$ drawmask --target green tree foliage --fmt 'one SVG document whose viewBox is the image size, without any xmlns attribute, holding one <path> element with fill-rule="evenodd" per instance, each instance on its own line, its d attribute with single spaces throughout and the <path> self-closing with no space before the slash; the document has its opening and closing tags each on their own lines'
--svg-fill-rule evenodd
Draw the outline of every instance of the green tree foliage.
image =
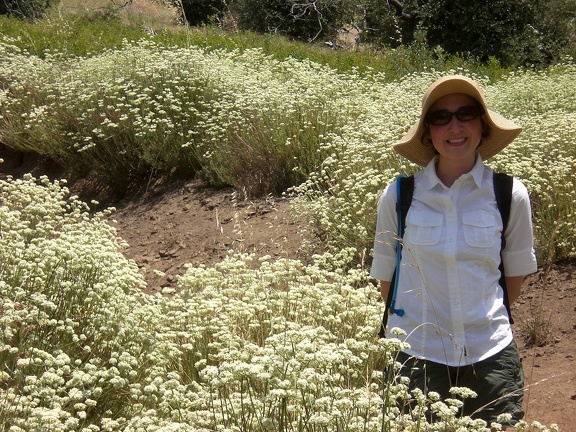
<svg viewBox="0 0 576 432">
<path fill-rule="evenodd" d="M 426 2 L 419 11 L 421 21 L 419 25 L 425 32 L 428 46 L 440 46 L 448 53 L 472 55 L 484 61 L 493 56 L 506 65 L 522 65 L 528 63 L 546 63 L 557 54 L 550 48 L 567 39 L 558 26 L 553 26 L 551 22 L 546 22 L 548 17 L 555 13 L 551 8 L 550 2 L 522 0 L 478 0 L 474 2 L 466 3 L 456 0 L 440 0 Z M 562 22 L 563 17 L 557 16 L 558 23 Z"/>
<path fill-rule="evenodd" d="M 566 52 L 571 53 L 574 59 L 576 52 L 576 3 L 572 0 L 550 0 L 546 2 L 539 2 L 539 25 L 544 37 L 540 39 L 544 50 L 553 58 L 559 57 Z"/>
<path fill-rule="evenodd" d="M 358 26 L 363 30 L 362 36 L 362 40 L 380 45 L 391 47 L 395 47 L 412 42 L 414 35 L 416 21 L 414 13 L 410 11 L 409 5 L 393 1 L 371 0 L 366 0 L 363 4 L 363 11 L 361 21 Z"/>
<path fill-rule="evenodd" d="M 57 3 L 59 0 L 0 0 L 0 15 L 5 15 L 9 14 L 25 19 L 36 19 L 41 18 L 52 5 Z"/>
<path fill-rule="evenodd" d="M 226 13 L 227 7 L 227 2 L 224 0 L 182 0 L 182 8 L 186 19 L 189 24 L 195 26 L 208 24 L 218 20 Z"/>
<path fill-rule="evenodd" d="M 415 40 L 423 42 L 430 48 L 440 47 L 441 51 L 451 54 L 469 56 L 485 61 L 492 57 L 507 66 L 521 66 L 527 64 L 546 64 L 558 58 L 575 39 L 576 29 L 576 8 L 573 0 L 477 0 L 473 2 L 465 2 L 458 0 L 366 0 L 364 22 L 365 40 L 388 46 L 411 43 Z"/>
<path fill-rule="evenodd" d="M 201 25 L 223 20 L 225 16 L 231 16 L 239 29 L 265 33 L 282 34 L 298 40 L 314 40 L 321 36 L 332 35 L 341 26 L 352 22 L 357 13 L 358 7 L 357 0 L 213 0 L 182 0 L 182 6 L 186 19 L 190 25 Z"/>
<path fill-rule="evenodd" d="M 358 9 L 357 1 L 353 0 L 286 0 L 282 1 L 274 0 L 237 0 L 235 10 L 242 28 L 263 32 L 281 33 L 299 40 L 315 40 L 319 37 L 331 37 L 340 27 L 353 21 Z"/>
<path fill-rule="evenodd" d="M 575 43 L 576 25 L 576 10 L 573 0 L 478 0 L 471 2 L 455 0 L 228 0 L 184 0 L 183 4 L 187 19 L 193 25 L 210 22 L 213 17 L 231 16 L 239 29 L 267 33 L 282 34 L 298 40 L 330 39 L 341 26 L 355 25 L 362 33 L 361 40 L 387 47 L 407 46 L 415 41 L 433 49 L 440 48 L 439 52 L 469 57 L 484 61 L 493 58 L 505 66 L 521 66 L 527 64 L 546 64 L 559 58 L 569 45 Z"/>
</svg>

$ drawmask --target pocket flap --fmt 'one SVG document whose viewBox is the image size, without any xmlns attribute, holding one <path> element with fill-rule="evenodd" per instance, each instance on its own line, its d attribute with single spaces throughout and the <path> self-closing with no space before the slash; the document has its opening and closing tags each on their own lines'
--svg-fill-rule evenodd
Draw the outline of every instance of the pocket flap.
<svg viewBox="0 0 576 432">
<path fill-rule="evenodd" d="M 494 215 L 488 212 L 484 211 L 476 211 L 478 212 L 467 213 L 462 215 L 463 224 L 466 225 L 478 227 L 491 227 L 495 225 L 495 219 Z"/>
<path fill-rule="evenodd" d="M 438 213 L 425 212 L 421 211 L 416 211 L 412 212 L 412 209 L 408 214 L 408 223 L 419 226 L 424 227 L 438 227 L 442 225 L 443 219 L 443 215 Z"/>
</svg>

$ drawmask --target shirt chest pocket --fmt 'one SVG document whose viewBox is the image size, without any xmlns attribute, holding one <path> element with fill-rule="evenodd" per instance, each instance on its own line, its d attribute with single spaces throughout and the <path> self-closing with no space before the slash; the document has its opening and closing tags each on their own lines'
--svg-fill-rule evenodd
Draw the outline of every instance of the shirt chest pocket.
<svg viewBox="0 0 576 432">
<path fill-rule="evenodd" d="M 410 210 L 407 216 L 406 239 L 409 243 L 416 245 L 434 245 L 438 243 L 440 239 L 442 230 L 443 218 L 442 214 Z"/>
<path fill-rule="evenodd" d="M 495 217 L 493 214 L 483 211 L 477 211 L 477 212 L 462 214 L 464 239 L 469 246 L 486 248 L 493 246 L 495 240 L 500 237 L 496 231 L 496 224 Z"/>
</svg>

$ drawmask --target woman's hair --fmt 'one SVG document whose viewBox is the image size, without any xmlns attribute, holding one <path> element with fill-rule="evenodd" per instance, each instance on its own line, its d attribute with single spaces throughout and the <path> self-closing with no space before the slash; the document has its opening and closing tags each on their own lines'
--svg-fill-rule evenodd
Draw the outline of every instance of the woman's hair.
<svg viewBox="0 0 576 432">
<path fill-rule="evenodd" d="M 430 135 L 430 126 L 427 120 L 424 124 L 424 129 L 421 136 L 421 143 L 425 146 L 434 147 Z M 491 132 L 491 128 L 489 124 L 484 121 L 481 116 L 482 129 L 481 132 L 481 140 L 479 146 L 481 146 L 484 140 L 488 138 Z M 484 110 L 479 102 L 475 100 L 478 107 L 482 110 L 482 114 L 484 114 Z M 428 111 L 425 115 L 426 119 L 428 115 Z"/>
</svg>

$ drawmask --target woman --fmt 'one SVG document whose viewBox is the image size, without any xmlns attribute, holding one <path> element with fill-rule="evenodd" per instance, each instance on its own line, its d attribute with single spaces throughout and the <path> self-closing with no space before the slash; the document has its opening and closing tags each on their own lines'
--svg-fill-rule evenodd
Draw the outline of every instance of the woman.
<svg viewBox="0 0 576 432">
<path fill-rule="evenodd" d="M 465 400 L 464 414 L 491 422 L 504 413 L 512 414 L 512 425 L 523 417 L 522 401 L 523 373 L 504 300 L 504 291 L 499 284 L 501 255 L 505 270 L 507 287 L 510 304 L 519 297 L 524 276 L 537 270 L 533 244 L 530 203 L 527 188 L 514 178 L 509 222 L 504 237 L 506 242 L 501 254 L 502 219 L 496 205 L 492 170 L 482 162 L 500 151 L 520 133 L 521 128 L 488 108 L 484 94 L 475 82 L 463 76 L 445 76 L 432 84 L 423 97 L 420 119 L 394 147 L 399 154 L 425 168 L 415 174 L 413 197 L 406 219 L 395 305 L 403 314 L 389 316 L 387 330 L 397 327 L 403 329 L 411 348 L 399 355 L 402 375 L 410 377 L 411 387 L 439 393 L 443 399 L 450 397 L 451 387 L 467 387 L 476 392 L 479 397 Z M 397 219 L 396 212 L 396 181 L 384 190 L 379 205 L 371 276 L 380 281 L 382 297 L 387 299 L 396 265 Z"/>
</svg>

